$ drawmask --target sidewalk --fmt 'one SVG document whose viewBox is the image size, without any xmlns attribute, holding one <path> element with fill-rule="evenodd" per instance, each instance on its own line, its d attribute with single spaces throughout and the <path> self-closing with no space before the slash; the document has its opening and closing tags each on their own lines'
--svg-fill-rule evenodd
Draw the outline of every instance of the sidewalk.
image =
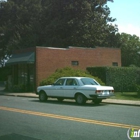
<svg viewBox="0 0 140 140">
<path fill-rule="evenodd" d="M 140 106 L 140 101 L 128 100 L 122 100 L 116 99 L 112 99 L 108 98 L 110 99 L 106 99 L 101 102 L 103 103 L 112 104 L 125 105 L 136 106 Z M 35 98 L 39 98 L 37 97 L 39 96 L 34 93 L 11 93 L 5 92 L 0 90 L 0 95 L 9 96 L 22 97 Z"/>
</svg>

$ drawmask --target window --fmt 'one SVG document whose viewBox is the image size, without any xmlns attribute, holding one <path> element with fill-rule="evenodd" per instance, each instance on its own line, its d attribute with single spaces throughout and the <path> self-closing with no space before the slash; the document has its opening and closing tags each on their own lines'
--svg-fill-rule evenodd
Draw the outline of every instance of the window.
<svg viewBox="0 0 140 140">
<path fill-rule="evenodd" d="M 91 78 L 82 78 L 81 80 L 84 85 L 99 85 L 99 83 L 98 83 L 94 80 Z"/>
<path fill-rule="evenodd" d="M 34 89 L 34 64 L 19 64 L 18 67 L 18 73 L 17 71 L 18 77 L 18 82 L 15 84 L 22 85 L 23 85 L 24 88 L 25 86 L 25 90 L 29 91 L 33 91 Z"/>
<path fill-rule="evenodd" d="M 112 66 L 118 66 L 118 62 L 114 62 L 113 61 Z"/>
<path fill-rule="evenodd" d="M 27 85 L 27 65 L 23 64 L 19 64 L 18 67 L 18 84 L 19 84 L 22 85 L 20 84 Z"/>
<path fill-rule="evenodd" d="M 79 62 L 77 61 L 71 61 L 71 65 L 76 66 L 80 65 L 79 64 Z"/>
<path fill-rule="evenodd" d="M 75 79 L 67 79 L 66 84 L 66 85 L 70 86 L 77 85 L 77 83 Z"/>
<path fill-rule="evenodd" d="M 66 79 L 60 79 L 53 85 L 59 85 L 57 86 L 62 85 L 63 85 L 65 80 Z"/>
</svg>

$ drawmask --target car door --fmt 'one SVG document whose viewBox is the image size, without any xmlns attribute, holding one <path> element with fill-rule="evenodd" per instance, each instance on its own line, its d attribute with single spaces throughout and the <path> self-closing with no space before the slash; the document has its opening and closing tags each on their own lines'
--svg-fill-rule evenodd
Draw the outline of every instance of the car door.
<svg viewBox="0 0 140 140">
<path fill-rule="evenodd" d="M 78 81 L 76 79 L 72 78 L 68 78 L 67 80 L 66 78 L 65 86 L 63 87 L 64 91 L 64 95 L 62 96 L 67 97 L 73 98 L 78 88 Z"/>
<path fill-rule="evenodd" d="M 64 78 L 62 79 L 57 79 L 59 80 L 55 82 L 57 83 L 54 83 L 50 91 L 49 92 L 49 96 L 56 97 L 63 97 L 63 88 L 65 80 Z"/>
</svg>

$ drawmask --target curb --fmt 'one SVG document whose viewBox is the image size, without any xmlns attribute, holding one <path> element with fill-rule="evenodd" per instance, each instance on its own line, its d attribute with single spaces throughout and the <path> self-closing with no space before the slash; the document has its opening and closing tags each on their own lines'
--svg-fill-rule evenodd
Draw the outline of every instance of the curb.
<svg viewBox="0 0 140 140">
<path fill-rule="evenodd" d="M 7 96 L 22 97 L 34 98 L 38 98 L 38 94 L 37 96 L 34 92 L 34 95 L 29 95 L 25 94 L 27 95 L 22 95 L 21 93 L 21 95 L 17 93 L 9 93 L 11 94 L 7 93 L 0 93 L 0 95 Z M 30 94 L 30 93 L 29 92 L 29 94 Z"/>
<path fill-rule="evenodd" d="M 37 97 L 33 96 L 20 95 L 9 95 L 3 94 L 5 96 L 9 96 L 18 97 L 22 97 L 35 98 L 39 98 L 36 96 Z"/>
<path fill-rule="evenodd" d="M 124 103 L 120 103 L 108 102 L 104 102 L 104 101 L 101 103 L 109 104 L 120 105 L 133 106 L 138 106 L 136 107 L 140 106 L 139 104 L 134 104 Z"/>
</svg>

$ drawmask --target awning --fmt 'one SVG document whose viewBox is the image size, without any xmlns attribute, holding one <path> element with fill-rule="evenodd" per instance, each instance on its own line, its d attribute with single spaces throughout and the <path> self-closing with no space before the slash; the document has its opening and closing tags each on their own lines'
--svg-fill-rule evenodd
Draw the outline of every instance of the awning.
<svg viewBox="0 0 140 140">
<path fill-rule="evenodd" d="M 27 53 L 13 54 L 11 58 L 6 62 L 6 65 L 22 64 L 24 63 L 29 64 L 30 63 L 34 63 L 35 61 L 35 53 L 33 52 L 27 52 Z"/>
</svg>

